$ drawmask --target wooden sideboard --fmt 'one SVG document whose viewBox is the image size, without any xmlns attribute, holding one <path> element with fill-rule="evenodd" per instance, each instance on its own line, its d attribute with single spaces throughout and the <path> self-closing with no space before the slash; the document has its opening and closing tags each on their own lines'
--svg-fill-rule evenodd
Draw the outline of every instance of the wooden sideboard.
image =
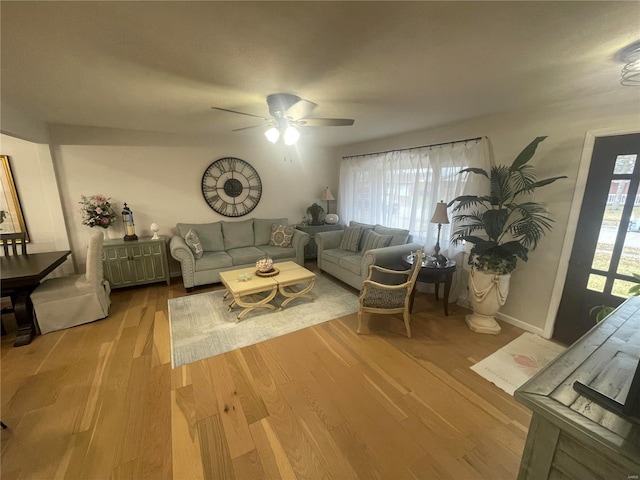
<svg viewBox="0 0 640 480">
<path fill-rule="evenodd" d="M 578 381 L 624 404 L 640 355 L 640 297 L 632 297 L 515 392 L 515 398 L 533 412 L 519 473 L 519 480 L 562 479 L 640 479 L 640 425 L 603 408 L 575 391 L 572 384 Z"/>
</svg>

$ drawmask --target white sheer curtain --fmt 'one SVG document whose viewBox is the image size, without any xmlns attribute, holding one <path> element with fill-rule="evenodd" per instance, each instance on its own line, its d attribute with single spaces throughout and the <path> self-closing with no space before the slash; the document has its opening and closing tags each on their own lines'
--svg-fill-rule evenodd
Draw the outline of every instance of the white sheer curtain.
<svg viewBox="0 0 640 480">
<path fill-rule="evenodd" d="M 484 168 L 487 172 L 490 167 L 486 137 L 478 139 L 451 143 L 438 146 L 431 146 L 350 157 L 345 157 L 341 164 L 340 175 L 340 217 L 347 225 L 350 220 L 373 224 L 409 229 L 415 242 L 425 245 L 426 254 L 432 253 L 437 239 L 437 224 L 429 223 L 439 200 L 447 203 L 457 196 L 465 194 L 479 194 L 488 192 L 489 186 L 488 180 L 480 175 L 458 173 L 461 169 L 469 167 Z M 449 240 L 452 225 L 442 225 L 440 240 L 441 254 L 457 261 L 461 267 L 463 247 L 451 245 Z M 451 207 L 448 211 L 451 221 Z"/>
</svg>

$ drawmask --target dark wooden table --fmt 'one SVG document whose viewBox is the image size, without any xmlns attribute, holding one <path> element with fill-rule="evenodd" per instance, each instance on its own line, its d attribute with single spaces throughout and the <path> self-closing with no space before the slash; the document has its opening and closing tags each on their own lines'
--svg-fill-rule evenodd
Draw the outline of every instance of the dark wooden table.
<svg viewBox="0 0 640 480">
<path fill-rule="evenodd" d="M 429 264 L 425 260 L 418 276 L 417 281 L 425 283 L 435 283 L 435 300 L 439 301 L 439 287 L 440 283 L 444 283 L 444 290 L 443 303 L 445 316 L 448 316 L 448 303 L 453 275 L 456 269 L 456 262 L 451 260 L 447 261 L 445 265 Z M 408 266 L 413 265 L 413 257 L 410 255 L 404 255 L 401 260 Z M 413 311 L 413 306 L 415 294 L 415 287 L 410 297 L 410 311 Z"/>
<path fill-rule="evenodd" d="M 14 300 L 14 309 L 18 330 L 14 346 L 22 346 L 30 343 L 35 334 L 35 323 L 33 315 L 33 307 L 30 297 L 31 293 L 39 284 L 42 279 L 63 263 L 70 254 L 71 250 L 0 257 L 0 273 L 1 287 L 3 295 L 10 294 Z"/>
</svg>

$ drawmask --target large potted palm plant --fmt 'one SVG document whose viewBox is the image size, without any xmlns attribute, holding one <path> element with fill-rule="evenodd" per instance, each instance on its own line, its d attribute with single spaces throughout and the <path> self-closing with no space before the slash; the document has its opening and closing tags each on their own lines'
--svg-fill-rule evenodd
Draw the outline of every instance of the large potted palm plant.
<svg viewBox="0 0 640 480">
<path fill-rule="evenodd" d="M 540 143 L 547 137 L 536 137 L 518 156 L 511 165 L 493 165 L 489 173 L 480 168 L 467 168 L 458 172 L 482 175 L 490 179 L 490 191 L 488 195 L 462 195 L 452 200 L 448 206 L 456 204 L 452 211 L 454 224 L 451 240 L 455 243 L 466 241 L 473 244 L 469 257 L 470 272 L 469 281 L 469 290 L 474 313 L 465 317 L 470 330 L 479 333 L 498 334 L 501 329 L 494 316 L 506 301 L 511 273 L 515 268 L 518 258 L 526 262 L 530 251 L 534 250 L 544 234 L 550 230 L 553 221 L 542 204 L 522 199 L 539 188 L 548 185 L 565 176 L 537 180 L 534 167 L 528 164 Z"/>
</svg>

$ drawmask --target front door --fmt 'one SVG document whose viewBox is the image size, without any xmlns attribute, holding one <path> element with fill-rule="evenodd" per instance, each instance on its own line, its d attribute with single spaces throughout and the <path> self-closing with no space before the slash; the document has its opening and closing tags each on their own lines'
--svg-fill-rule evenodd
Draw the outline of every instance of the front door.
<svg viewBox="0 0 640 480">
<path fill-rule="evenodd" d="M 640 272 L 640 196 L 638 190 L 640 177 L 640 133 L 596 138 L 589 173 L 564 287 L 556 319 L 553 338 L 567 344 L 573 343 L 595 325 L 595 314 L 591 309 L 601 305 L 616 307 L 628 297 L 628 289 L 637 283 L 632 274 Z"/>
</svg>

